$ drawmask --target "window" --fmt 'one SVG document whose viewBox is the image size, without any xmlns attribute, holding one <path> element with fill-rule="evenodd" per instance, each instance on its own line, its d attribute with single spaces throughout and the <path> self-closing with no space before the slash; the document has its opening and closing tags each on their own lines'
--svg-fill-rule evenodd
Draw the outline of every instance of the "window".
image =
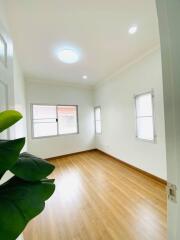
<svg viewBox="0 0 180 240">
<path fill-rule="evenodd" d="M 35 105 L 34 105 L 33 106 L 33 136 L 36 137 L 53 136 L 57 135 L 57 129 L 56 110 L 56 106 Z"/>
<path fill-rule="evenodd" d="M 33 137 L 37 138 L 39 137 L 58 136 L 56 135 L 69 134 L 78 133 L 77 116 L 77 106 L 71 106 L 51 105 L 32 105 L 32 113 L 33 117 L 32 121 L 33 131 Z"/>
<path fill-rule="evenodd" d="M 100 134 L 101 132 L 101 108 L 99 107 L 95 107 L 94 111 L 95 113 L 95 130 L 96 134 Z"/>
<path fill-rule="evenodd" d="M 77 106 L 57 106 L 58 116 L 58 124 L 59 134 L 67 134 L 76 133 L 78 132 L 77 121 Z"/>
<path fill-rule="evenodd" d="M 150 141 L 154 141 L 155 136 L 154 129 L 153 109 L 153 96 L 152 92 L 147 93 L 135 96 L 136 112 L 136 134 L 138 139 L 146 140 Z"/>
</svg>

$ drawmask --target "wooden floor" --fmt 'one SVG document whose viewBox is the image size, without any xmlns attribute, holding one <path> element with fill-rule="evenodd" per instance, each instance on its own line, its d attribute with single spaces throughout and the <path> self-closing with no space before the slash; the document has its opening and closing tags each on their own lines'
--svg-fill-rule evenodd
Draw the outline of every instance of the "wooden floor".
<svg viewBox="0 0 180 240">
<path fill-rule="evenodd" d="M 32 221 L 27 227 L 24 234 L 26 240 L 167 240 L 166 227 L 166 194 L 164 185 L 124 165 L 110 157 L 98 151 L 94 151 L 70 156 L 51 161 L 57 167 L 52 176 L 56 179 L 56 191 L 53 197 L 47 202 L 45 211 Z"/>
</svg>

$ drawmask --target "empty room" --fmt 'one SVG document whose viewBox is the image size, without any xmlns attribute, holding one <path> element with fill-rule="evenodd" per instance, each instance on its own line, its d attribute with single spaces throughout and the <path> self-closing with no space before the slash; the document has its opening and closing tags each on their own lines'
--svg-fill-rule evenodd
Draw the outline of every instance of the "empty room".
<svg viewBox="0 0 180 240">
<path fill-rule="evenodd" d="M 75 0 L 0 0 L 0 240 L 170 240 L 180 240 L 180 231 L 178 224 L 180 217 L 179 190 L 180 186 L 180 167 L 179 163 L 180 147 L 180 116 L 179 112 L 180 94 L 180 53 L 179 48 L 180 30 L 177 26 L 180 19 L 180 0 L 111 0 L 100 1 Z"/>
</svg>

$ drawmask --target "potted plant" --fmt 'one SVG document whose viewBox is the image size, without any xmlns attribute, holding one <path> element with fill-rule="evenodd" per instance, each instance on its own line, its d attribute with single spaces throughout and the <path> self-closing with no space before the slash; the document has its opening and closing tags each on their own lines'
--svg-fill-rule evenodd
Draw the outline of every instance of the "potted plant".
<svg viewBox="0 0 180 240">
<path fill-rule="evenodd" d="M 4 183 L 0 184 L 0 240 L 15 240 L 22 232 L 29 221 L 43 211 L 45 206 L 45 202 L 53 193 L 55 189 L 54 180 L 52 179 L 47 179 L 47 176 L 54 170 L 54 166 L 47 162 L 28 153 L 20 153 L 25 143 L 25 137 L 13 140 L 0 140 L 0 180 L 8 169 L 10 171 L 15 175 Z M 13 125 L 23 117 L 19 112 L 12 110 L 8 110 L 0 113 L 0 133 Z"/>
</svg>

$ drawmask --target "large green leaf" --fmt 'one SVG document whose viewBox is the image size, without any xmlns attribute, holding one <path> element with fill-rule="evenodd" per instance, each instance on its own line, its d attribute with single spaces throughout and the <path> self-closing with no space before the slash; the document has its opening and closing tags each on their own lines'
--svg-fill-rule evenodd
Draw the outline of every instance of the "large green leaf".
<svg viewBox="0 0 180 240">
<path fill-rule="evenodd" d="M 0 112 L 0 132 L 1 132 L 13 125 L 22 118 L 22 115 L 18 112 L 14 110 L 5 110 L 7 111 Z"/>
<path fill-rule="evenodd" d="M 36 216 L 43 210 L 45 206 L 45 202 L 53 193 L 55 189 L 55 185 L 53 183 L 54 180 L 47 180 L 47 179 L 36 182 L 28 182 L 20 179 L 16 177 L 14 177 L 0 187 L 0 239 L 5 240 L 15 240 L 20 234 L 24 229 L 26 225 L 30 220 Z"/>
<path fill-rule="evenodd" d="M 25 138 L 19 138 L 21 139 L 11 140 L 0 140 L 0 176 L 2 176 L 6 170 L 9 170 L 16 162 L 19 156 L 20 152 L 23 147 L 25 142 Z"/>
<path fill-rule="evenodd" d="M 28 181 L 36 181 L 46 177 L 54 170 L 54 166 L 46 161 L 32 155 L 28 153 L 22 153 L 17 161 L 10 171 L 20 178 L 21 178 Z"/>
</svg>

